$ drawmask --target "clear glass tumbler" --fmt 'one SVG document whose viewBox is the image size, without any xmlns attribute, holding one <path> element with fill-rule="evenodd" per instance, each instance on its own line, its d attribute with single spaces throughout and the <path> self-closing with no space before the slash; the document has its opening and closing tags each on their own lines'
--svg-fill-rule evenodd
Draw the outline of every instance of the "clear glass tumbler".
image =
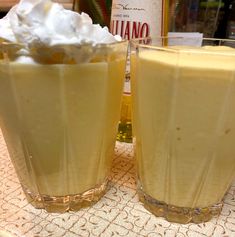
<svg viewBox="0 0 235 237">
<path fill-rule="evenodd" d="M 70 210 L 77 210 L 98 201 L 105 192 L 107 187 L 108 176 L 114 150 L 121 105 L 122 92 L 125 74 L 125 65 L 127 49 L 127 42 L 119 42 L 110 44 L 75 46 L 60 46 L 48 47 L 40 46 L 30 49 L 30 57 L 34 59 L 34 63 L 20 46 L 1 42 L 0 47 L 0 125 L 13 163 L 23 189 L 28 200 L 37 208 L 44 208 L 50 212 L 64 212 Z"/>
<path fill-rule="evenodd" d="M 184 45 L 185 39 L 181 38 L 160 38 L 158 39 L 145 39 L 132 41 L 131 76 L 133 100 L 133 121 L 136 144 L 138 179 L 138 194 L 145 207 L 156 215 L 161 216 L 172 222 L 187 223 L 191 222 L 198 223 L 207 221 L 220 213 L 222 206 L 222 199 L 230 186 L 235 176 L 235 48 L 225 46 L 233 41 L 209 39 L 203 39 L 202 46 L 198 47 Z M 192 42 L 187 37 L 186 42 Z"/>
</svg>

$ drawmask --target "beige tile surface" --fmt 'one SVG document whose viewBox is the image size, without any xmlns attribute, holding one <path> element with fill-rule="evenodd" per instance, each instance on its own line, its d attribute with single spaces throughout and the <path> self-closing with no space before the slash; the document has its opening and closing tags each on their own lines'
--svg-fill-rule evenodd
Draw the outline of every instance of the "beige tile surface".
<svg viewBox="0 0 235 237">
<path fill-rule="evenodd" d="M 9 158 L 6 146 L 0 131 L 0 232 L 4 231 L 15 237 L 45 237 L 49 236 L 56 237 L 76 237 L 97 236 L 112 237 L 119 236 L 132 237 L 139 236 L 156 237 L 160 236 L 173 237 L 203 237 L 207 236 L 222 237 L 235 237 L 235 182 L 228 192 L 224 201 L 224 207 L 220 216 L 206 223 L 198 225 L 194 224 L 183 225 L 170 223 L 164 219 L 155 217 L 145 209 L 139 201 L 136 192 L 135 169 L 135 164 L 132 144 L 118 143 L 117 141 L 113 163 L 110 186 L 109 190 L 100 201 L 93 206 L 77 212 L 71 212 L 63 214 L 50 214 L 43 210 L 35 209 L 26 200 Z"/>
</svg>

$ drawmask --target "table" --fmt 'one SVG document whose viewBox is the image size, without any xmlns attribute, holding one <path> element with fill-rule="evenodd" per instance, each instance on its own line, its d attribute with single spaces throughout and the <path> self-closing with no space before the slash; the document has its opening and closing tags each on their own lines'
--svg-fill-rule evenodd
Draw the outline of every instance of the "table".
<svg viewBox="0 0 235 237">
<path fill-rule="evenodd" d="M 135 171 L 135 162 L 132 144 L 121 143 L 117 142 L 114 156 L 111 176 L 110 189 L 104 197 L 95 205 L 77 212 L 71 212 L 63 214 L 50 214 L 43 210 L 35 209 L 26 200 L 12 165 L 10 161 L 8 153 L 1 131 L 0 132 L 0 231 L 8 232 L 11 236 L 26 237 L 42 237 L 46 236 L 61 237 L 84 237 L 93 236 L 110 237 L 112 236 L 141 237 L 145 236 L 152 237 L 164 236 L 169 237 L 203 237 L 207 236 L 224 237 L 231 237 L 235 236 L 235 181 L 225 197 L 223 210 L 219 217 L 213 219 L 209 222 L 201 224 L 189 224 L 185 225 L 170 223 L 162 218 L 156 217 L 147 211 L 138 200 L 136 192 Z"/>
</svg>

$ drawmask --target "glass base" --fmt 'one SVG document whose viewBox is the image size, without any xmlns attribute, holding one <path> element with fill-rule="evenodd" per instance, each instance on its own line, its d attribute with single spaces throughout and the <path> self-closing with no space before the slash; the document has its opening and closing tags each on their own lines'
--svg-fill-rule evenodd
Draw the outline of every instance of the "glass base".
<svg viewBox="0 0 235 237">
<path fill-rule="evenodd" d="M 24 192 L 28 201 L 36 208 L 41 209 L 45 209 L 47 212 L 62 213 L 69 211 L 77 211 L 83 208 L 89 207 L 99 201 L 106 192 L 107 190 L 108 185 L 108 181 L 106 181 L 100 185 L 97 185 L 93 188 L 83 193 L 74 195 L 60 196 L 51 196 L 35 194 L 31 192 L 26 188 L 23 187 Z"/>
<path fill-rule="evenodd" d="M 206 222 L 215 217 L 219 216 L 220 213 L 222 209 L 223 204 L 216 204 L 212 206 L 204 208 L 194 208 L 180 207 L 166 204 L 166 203 L 159 201 L 158 201 L 145 193 L 141 190 L 139 189 L 137 190 L 139 197 L 140 201 L 143 203 L 145 208 L 155 215 L 159 217 L 163 217 L 167 220 L 171 222 L 182 223 L 180 224 L 195 223 L 199 223 Z"/>
<path fill-rule="evenodd" d="M 120 121 L 119 124 L 118 129 L 117 140 L 121 142 L 132 143 L 132 126 L 131 122 L 126 122 Z"/>
</svg>

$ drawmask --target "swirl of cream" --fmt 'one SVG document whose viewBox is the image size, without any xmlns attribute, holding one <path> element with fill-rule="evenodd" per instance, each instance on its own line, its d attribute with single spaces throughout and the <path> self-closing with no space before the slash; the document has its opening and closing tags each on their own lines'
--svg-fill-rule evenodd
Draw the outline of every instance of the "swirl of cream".
<svg viewBox="0 0 235 237">
<path fill-rule="evenodd" d="M 94 45 L 102 43 L 111 43 L 122 39 L 118 36 L 114 36 L 109 32 L 107 27 L 102 27 L 97 24 L 92 24 L 91 18 L 85 13 L 79 13 L 64 9 L 62 5 L 54 3 L 50 0 L 21 0 L 18 4 L 14 6 L 4 18 L 0 20 L 0 38 L 11 42 L 18 43 L 28 46 L 40 44 L 49 46 L 62 45 L 64 44 L 69 45 L 73 45 L 90 44 Z"/>
</svg>

